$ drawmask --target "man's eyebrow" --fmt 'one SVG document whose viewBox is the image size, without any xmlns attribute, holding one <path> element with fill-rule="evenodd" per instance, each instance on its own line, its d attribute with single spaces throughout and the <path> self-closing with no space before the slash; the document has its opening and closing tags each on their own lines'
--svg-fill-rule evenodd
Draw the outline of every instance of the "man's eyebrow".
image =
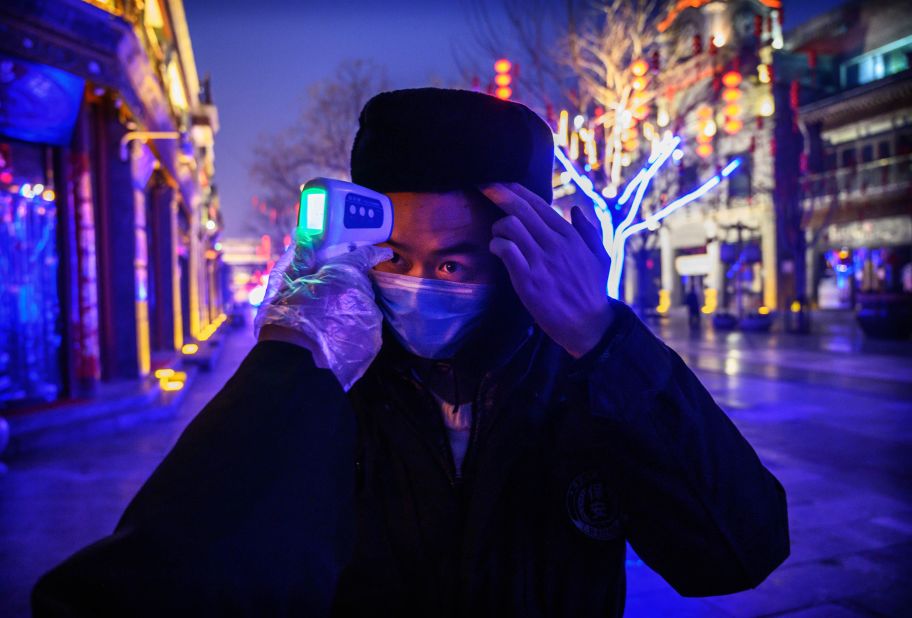
<svg viewBox="0 0 912 618">
<path fill-rule="evenodd" d="M 486 247 L 479 243 L 472 241 L 461 241 L 452 245 L 442 246 L 429 252 L 434 255 L 457 254 L 467 254 L 480 253 L 485 251 Z M 383 243 L 395 250 L 403 250 L 408 251 L 413 248 L 411 245 L 390 239 Z"/>
<path fill-rule="evenodd" d="M 438 248 L 431 252 L 436 255 L 451 254 L 469 254 L 482 252 L 485 248 L 480 244 L 473 241 L 462 241 L 451 245 Z"/>
<path fill-rule="evenodd" d="M 406 244 L 400 243 L 395 241 L 391 239 L 389 239 L 384 243 L 394 249 L 407 249 L 410 247 Z"/>
</svg>

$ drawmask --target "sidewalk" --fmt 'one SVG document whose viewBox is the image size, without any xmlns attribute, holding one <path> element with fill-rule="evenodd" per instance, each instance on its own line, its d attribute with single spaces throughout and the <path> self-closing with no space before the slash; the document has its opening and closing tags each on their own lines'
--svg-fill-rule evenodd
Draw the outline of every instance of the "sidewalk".
<svg viewBox="0 0 912 618">
<path fill-rule="evenodd" d="M 181 389 L 173 391 L 163 390 L 160 381 L 151 375 L 138 379 L 99 384 L 94 392 L 87 397 L 57 402 L 44 406 L 21 410 L 14 409 L 0 414 L 10 425 L 10 442 L 6 449 L 0 452 L 0 460 L 8 461 L 27 451 L 55 447 L 130 428 L 142 423 L 172 417 L 200 370 L 209 370 L 218 359 L 223 347 L 222 338 L 226 334 L 222 330 L 206 342 L 199 344 L 200 352 L 192 357 L 173 356 L 162 368 L 183 372 L 186 376 Z"/>
<path fill-rule="evenodd" d="M 657 322 L 651 322 L 649 327 L 694 368 L 729 375 L 745 375 L 822 386 L 829 386 L 901 398 L 912 398 L 912 341 L 880 341 L 867 339 L 854 322 L 854 316 L 831 314 L 814 317 L 815 332 L 805 335 L 779 332 L 777 327 L 770 333 L 713 330 L 710 319 L 704 319 L 700 332 L 689 332 L 684 314 L 673 314 Z"/>
</svg>

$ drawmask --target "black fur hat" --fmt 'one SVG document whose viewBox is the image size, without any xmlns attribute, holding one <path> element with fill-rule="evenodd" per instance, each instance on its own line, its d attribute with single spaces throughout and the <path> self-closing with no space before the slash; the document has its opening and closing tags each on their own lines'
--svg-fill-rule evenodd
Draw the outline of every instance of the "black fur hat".
<svg viewBox="0 0 912 618">
<path fill-rule="evenodd" d="M 551 130 L 543 119 L 523 105 L 476 92 L 451 89 L 422 88 L 386 92 L 376 95 L 363 107 L 351 155 L 351 174 L 353 182 L 380 192 L 443 192 L 468 188 L 488 182 L 518 182 L 550 203 L 552 198 L 553 139 Z"/>
</svg>

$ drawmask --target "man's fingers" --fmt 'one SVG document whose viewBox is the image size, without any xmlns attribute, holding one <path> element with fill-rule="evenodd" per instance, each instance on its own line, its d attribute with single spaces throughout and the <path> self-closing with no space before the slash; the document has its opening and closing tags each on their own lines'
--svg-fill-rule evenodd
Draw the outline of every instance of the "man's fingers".
<svg viewBox="0 0 912 618">
<path fill-rule="evenodd" d="M 495 237 L 502 237 L 515 243 L 523 255 L 530 266 L 537 262 L 537 257 L 542 250 L 533 238 L 531 234 L 522 223 L 519 218 L 513 215 L 508 216 L 498 220 L 492 225 L 492 232 Z"/>
<path fill-rule="evenodd" d="M 604 247 L 600 230 L 592 223 L 588 220 L 582 211 L 578 206 L 574 206 L 571 210 L 571 215 L 572 225 L 580 235 L 587 246 L 596 256 L 604 266 L 610 267 L 610 258 Z"/>
<path fill-rule="evenodd" d="M 523 286 L 530 273 L 530 269 L 529 264 L 516 244 L 512 241 L 508 239 L 500 237 L 494 237 L 489 244 L 489 248 L 492 253 L 503 261 L 507 270 L 514 288 L 518 291 L 519 287 Z"/>
<path fill-rule="evenodd" d="M 540 196 L 523 185 L 519 183 L 512 182 L 505 184 L 507 188 L 523 199 L 541 216 L 543 221 L 553 230 L 561 234 L 566 234 L 569 230 L 568 222 L 557 212 Z"/>
<path fill-rule="evenodd" d="M 525 200 L 502 184 L 497 183 L 480 187 L 484 195 L 507 214 L 517 217 L 531 234 L 539 246 L 544 247 L 552 246 L 559 238 L 556 234 L 545 222 L 535 209 Z"/>
</svg>

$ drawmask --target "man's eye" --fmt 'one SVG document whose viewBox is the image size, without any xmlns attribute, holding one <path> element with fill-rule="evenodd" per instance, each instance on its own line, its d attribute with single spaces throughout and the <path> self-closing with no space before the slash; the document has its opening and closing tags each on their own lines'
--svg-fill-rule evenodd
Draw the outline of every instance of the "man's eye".
<svg viewBox="0 0 912 618">
<path fill-rule="evenodd" d="M 459 270 L 459 265 L 455 262 L 449 261 L 442 264 L 441 268 L 447 273 L 452 274 Z"/>
<path fill-rule="evenodd" d="M 400 262 L 401 258 L 399 254 L 395 252 L 394 251 L 392 257 L 389 261 L 390 263 L 395 264 Z"/>
</svg>

